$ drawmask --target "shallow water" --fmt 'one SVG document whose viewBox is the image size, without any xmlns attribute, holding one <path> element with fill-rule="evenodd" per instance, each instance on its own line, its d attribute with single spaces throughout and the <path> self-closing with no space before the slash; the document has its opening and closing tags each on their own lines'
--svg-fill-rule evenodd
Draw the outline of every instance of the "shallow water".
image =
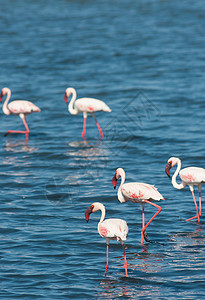
<svg viewBox="0 0 205 300">
<path fill-rule="evenodd" d="M 0 298 L 5 299 L 158 299 L 203 299 L 205 285 L 204 216 L 200 224 L 184 221 L 195 214 L 195 207 L 188 187 L 182 190 L 174 189 L 164 171 L 168 157 L 177 156 L 182 160 L 182 167 L 192 166 L 204 167 L 204 124 L 205 60 L 204 17 L 205 9 L 203 1 L 131 1 L 50 1 L 46 3 L 39 1 L 11 1 L 1 4 L 0 32 L 1 40 L 0 63 L 0 88 L 9 87 L 12 92 L 12 99 L 28 99 L 40 107 L 42 111 L 27 117 L 31 132 L 28 144 L 22 135 L 3 136 L 7 129 L 23 129 L 20 118 L 1 114 L 1 168 L 0 177 L 2 189 L 0 202 L 1 218 L 0 237 L 1 281 Z M 160 202 L 162 211 L 147 229 L 148 238 L 153 242 L 140 247 L 141 217 L 141 205 L 119 202 L 111 181 L 117 166 L 125 169 L 127 182 L 136 181 L 154 184 L 166 200 Z M 129 231 L 126 246 L 129 278 L 124 277 L 122 246 L 115 241 L 111 241 L 108 273 L 105 279 L 106 242 L 97 234 L 98 213 L 92 215 L 88 224 L 84 218 L 85 209 L 96 200 L 106 205 L 106 218 L 121 218 L 127 220 Z M 102 141 L 93 119 L 88 117 L 86 140 L 81 139 L 83 120 L 82 115 L 74 116 L 70 115 L 63 100 L 65 89 L 70 86 L 74 87 L 79 97 L 94 97 L 105 101 L 113 112 L 96 114 L 105 136 Z M 152 216 L 155 210 L 145 205 L 146 221 Z M 205 190 L 202 186 L 202 200 Z"/>
</svg>

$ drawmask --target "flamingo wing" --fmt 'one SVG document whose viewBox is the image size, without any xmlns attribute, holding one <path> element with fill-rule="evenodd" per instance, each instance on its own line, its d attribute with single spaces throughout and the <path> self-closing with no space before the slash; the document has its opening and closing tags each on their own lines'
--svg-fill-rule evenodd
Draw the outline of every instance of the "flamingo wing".
<svg viewBox="0 0 205 300">
<path fill-rule="evenodd" d="M 12 101 L 12 102 L 8 104 L 8 108 L 11 113 L 14 114 L 29 114 L 33 112 L 40 112 L 40 108 L 39 108 L 31 102 L 30 101 L 22 100 L 15 100 L 17 101 Z"/>
<path fill-rule="evenodd" d="M 179 174 L 182 181 L 188 184 L 199 184 L 205 182 L 205 169 L 197 167 L 187 167 L 189 168 L 182 169 Z"/>
<path fill-rule="evenodd" d="M 111 112 L 111 110 L 103 101 L 93 98 L 81 98 L 75 101 L 75 106 L 78 110 L 80 112 L 86 112 L 90 113 L 98 111 L 102 111 Z"/>
<path fill-rule="evenodd" d="M 99 224 L 99 232 L 102 237 L 111 239 L 115 239 L 125 241 L 128 233 L 128 227 L 126 221 L 119 219 L 108 219 Z"/>
<path fill-rule="evenodd" d="M 125 198 L 133 202 L 141 202 L 144 200 L 156 200 L 158 201 L 164 199 L 163 197 L 153 185 L 151 185 L 143 183 L 134 182 L 132 183 L 127 183 L 122 186 L 122 193 Z"/>
</svg>

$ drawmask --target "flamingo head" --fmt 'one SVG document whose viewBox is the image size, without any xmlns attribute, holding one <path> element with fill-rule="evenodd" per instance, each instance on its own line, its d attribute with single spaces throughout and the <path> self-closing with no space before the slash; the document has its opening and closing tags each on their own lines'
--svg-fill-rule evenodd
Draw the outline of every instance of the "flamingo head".
<svg viewBox="0 0 205 300">
<path fill-rule="evenodd" d="M 7 94 L 9 89 L 7 88 L 3 88 L 1 91 L 0 98 L 0 102 L 2 102 L 2 98 Z"/>
<path fill-rule="evenodd" d="M 166 167 L 165 166 L 165 171 L 169 178 L 170 178 L 170 170 L 179 160 L 179 159 L 175 157 L 171 157 L 168 161 Z"/>
<path fill-rule="evenodd" d="M 74 89 L 72 88 L 68 88 L 65 90 L 64 99 L 65 103 L 68 103 L 68 99 L 71 94 L 74 93 Z"/>
<path fill-rule="evenodd" d="M 93 204 L 87 208 L 85 212 L 85 218 L 88 223 L 89 219 L 90 214 L 94 212 L 93 209 L 94 211 L 94 205 Z"/>
<path fill-rule="evenodd" d="M 115 174 L 112 179 L 112 183 L 115 190 L 117 184 L 117 180 L 123 175 L 121 174 L 125 172 L 124 171 L 122 168 L 118 168 L 115 173 Z"/>
<path fill-rule="evenodd" d="M 68 98 L 66 92 L 65 92 L 64 96 L 64 100 L 67 105 L 68 102 Z"/>
</svg>

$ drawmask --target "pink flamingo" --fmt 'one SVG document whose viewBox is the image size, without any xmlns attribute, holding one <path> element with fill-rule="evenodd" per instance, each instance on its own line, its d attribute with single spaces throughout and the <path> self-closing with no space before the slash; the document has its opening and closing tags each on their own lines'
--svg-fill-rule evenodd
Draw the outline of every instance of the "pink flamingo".
<svg viewBox="0 0 205 300">
<path fill-rule="evenodd" d="M 124 245 L 124 240 L 125 242 L 128 232 L 128 227 L 126 221 L 125 221 L 121 219 L 108 219 L 104 221 L 105 215 L 105 209 L 104 205 L 98 202 L 95 202 L 85 210 L 85 218 L 88 223 L 90 214 L 95 212 L 99 210 L 101 210 L 101 218 L 98 224 L 98 232 L 102 237 L 106 239 L 107 247 L 107 261 L 105 271 L 105 277 L 107 272 L 108 266 L 108 260 L 109 246 L 110 240 L 117 240 L 121 242 L 123 249 L 124 256 L 124 260 L 125 264 L 124 265 L 126 277 L 128 276 L 127 269 L 127 263 Z"/>
<path fill-rule="evenodd" d="M 64 101 L 68 104 L 68 98 L 72 93 L 72 97 L 68 106 L 68 110 L 71 114 L 75 115 L 81 112 L 83 113 L 84 122 L 83 125 L 82 137 L 84 138 L 86 131 L 86 127 L 87 113 L 90 113 L 93 117 L 95 121 L 102 139 L 104 135 L 101 128 L 95 116 L 94 112 L 101 111 L 107 112 L 111 112 L 111 109 L 102 101 L 97 99 L 91 98 L 80 98 L 76 100 L 77 94 L 75 89 L 70 87 L 66 89 L 64 97 Z"/>
<path fill-rule="evenodd" d="M 11 96 L 11 90 L 8 88 L 6 87 L 2 89 L 0 96 L 0 103 L 5 95 L 7 95 L 6 99 L 3 105 L 3 112 L 7 115 L 13 114 L 14 115 L 18 115 L 22 120 L 26 129 L 26 131 L 12 130 L 8 130 L 5 136 L 9 134 L 10 133 L 20 133 L 25 134 L 26 138 L 26 139 L 28 142 L 29 130 L 26 120 L 26 115 L 30 114 L 34 112 L 39 112 L 42 110 L 32 103 L 32 102 L 24 100 L 15 100 L 8 104 L 9 101 Z"/>
<path fill-rule="evenodd" d="M 148 243 L 149 241 L 145 230 L 155 217 L 160 213 L 161 209 L 161 207 L 151 202 L 153 200 L 158 200 L 156 201 L 164 200 L 163 196 L 161 195 L 153 185 L 151 185 L 144 183 L 134 182 L 128 183 L 124 183 L 125 181 L 125 172 L 122 168 L 118 168 L 116 171 L 114 176 L 112 180 L 113 187 L 116 188 L 117 182 L 117 181 L 121 176 L 121 182 L 120 186 L 118 190 L 118 200 L 122 203 L 129 201 L 136 203 L 141 203 L 142 207 L 142 223 L 141 242 L 141 246 L 143 246 L 143 237 Z M 144 207 L 145 203 L 148 203 L 158 208 L 158 210 L 145 226 L 145 218 Z"/>
<path fill-rule="evenodd" d="M 172 185 L 177 189 L 181 189 L 188 185 L 192 194 L 194 202 L 196 209 L 196 216 L 190 218 L 185 221 L 189 221 L 196 218 L 198 219 L 198 222 L 200 222 L 201 211 L 201 187 L 204 182 L 205 184 L 205 169 L 197 167 L 189 167 L 185 168 L 180 171 L 181 167 L 181 161 L 180 159 L 175 157 L 171 157 L 168 161 L 165 170 L 168 176 L 170 177 L 170 169 L 176 164 L 177 164 L 177 168 L 175 172 L 172 177 Z M 194 186 L 198 186 L 199 196 L 199 211 L 197 204 L 194 193 Z M 180 177 L 182 181 L 179 185 L 176 181 L 176 178 L 179 173 Z"/>
</svg>

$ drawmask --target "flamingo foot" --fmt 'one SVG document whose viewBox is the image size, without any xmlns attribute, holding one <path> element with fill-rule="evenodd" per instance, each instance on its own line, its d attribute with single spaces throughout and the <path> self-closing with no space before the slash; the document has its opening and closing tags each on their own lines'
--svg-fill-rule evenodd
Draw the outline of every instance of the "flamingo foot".
<svg viewBox="0 0 205 300">
<path fill-rule="evenodd" d="M 197 215 L 195 216 L 190 218 L 185 221 L 189 221 L 194 219 L 197 218 L 198 218 L 198 222 L 200 223 L 200 219 L 199 216 L 201 215 Z"/>
<path fill-rule="evenodd" d="M 6 134 L 3 136 L 6 136 L 10 133 L 16 133 L 25 134 L 26 140 L 26 142 L 28 142 L 29 136 L 29 132 L 27 131 L 22 131 L 12 130 L 8 130 Z"/>
<path fill-rule="evenodd" d="M 25 134 L 27 138 L 29 133 L 30 132 L 24 131 L 10 130 L 9 129 L 5 135 L 6 136 L 10 133 L 16 133 Z"/>
<path fill-rule="evenodd" d="M 143 241 L 144 237 L 143 232 L 141 232 L 141 246 L 143 246 Z"/>
<path fill-rule="evenodd" d="M 148 239 L 146 231 L 144 231 L 144 238 L 146 242 L 152 242 Z"/>
<path fill-rule="evenodd" d="M 127 266 L 127 262 L 124 264 L 125 272 L 126 277 L 128 277 Z"/>
<path fill-rule="evenodd" d="M 104 137 L 103 133 L 101 129 L 99 129 L 99 132 L 100 134 L 102 140 Z"/>
<path fill-rule="evenodd" d="M 106 278 L 107 268 L 108 270 L 108 265 L 107 263 L 105 270 L 105 276 Z"/>
</svg>

